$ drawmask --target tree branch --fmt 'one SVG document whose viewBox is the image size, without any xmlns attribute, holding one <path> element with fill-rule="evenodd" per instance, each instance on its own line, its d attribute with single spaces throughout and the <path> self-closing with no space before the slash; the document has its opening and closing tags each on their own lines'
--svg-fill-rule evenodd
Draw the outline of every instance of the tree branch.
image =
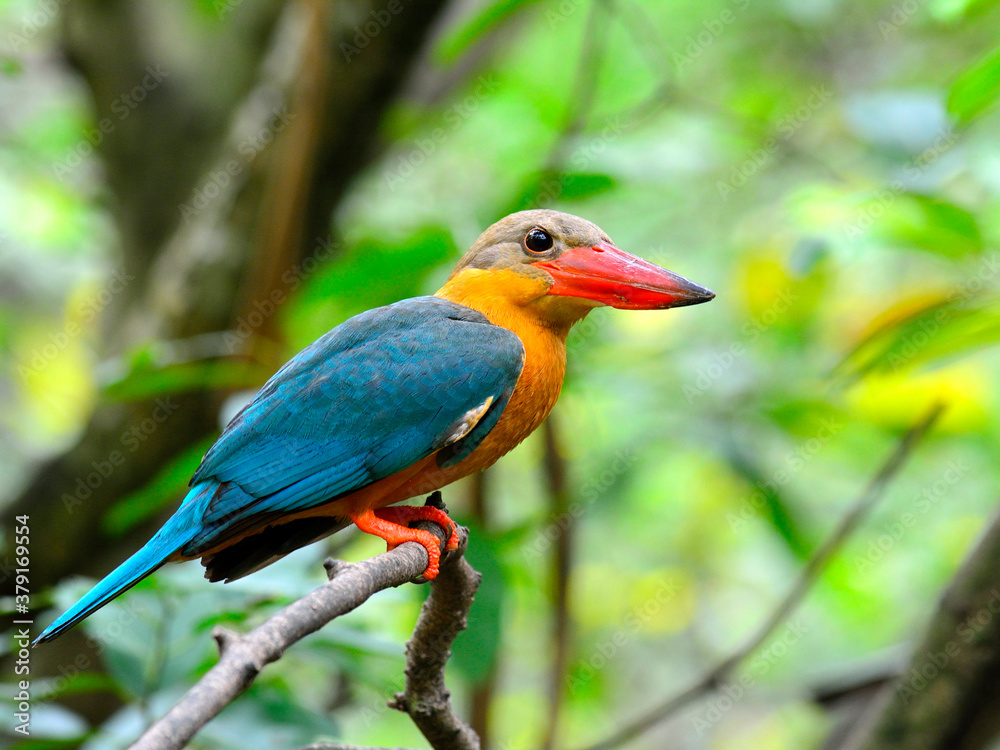
<svg viewBox="0 0 1000 750">
<path fill-rule="evenodd" d="M 171 710 L 151 726 L 132 746 L 132 750 L 166 750 L 183 748 L 199 730 L 250 686 L 266 665 L 280 658 L 289 646 L 342 615 L 358 607 L 379 591 L 409 582 L 421 575 L 428 563 L 426 551 L 417 543 L 405 543 L 393 550 L 356 564 L 330 560 L 326 564 L 330 581 L 280 611 L 244 636 L 219 627 L 212 633 L 220 648 L 221 660 L 199 680 Z M 465 626 L 467 613 L 481 576 L 462 557 L 467 539 L 467 530 L 461 528 L 462 542 L 459 550 L 444 560 L 440 574 L 431 584 L 431 590 L 407 648 L 406 691 L 389 704 L 408 713 L 436 750 L 479 750 L 478 737 L 453 713 L 444 680 L 444 670 L 454 638 Z M 442 527 L 423 521 L 423 527 L 438 535 L 443 544 L 446 537 Z M 345 745 L 327 745 L 331 747 L 350 748 Z"/>
<path fill-rule="evenodd" d="M 451 654 L 451 647 L 458 633 L 466 628 L 468 612 L 482 576 L 461 556 L 442 569 L 431 585 L 431 592 L 423 606 L 413 634 L 406 647 L 407 658 L 405 687 L 389 705 L 408 714 L 435 750 L 480 750 L 479 736 L 455 714 L 450 702 L 450 694 L 445 684 L 445 666 Z"/>
<path fill-rule="evenodd" d="M 555 541 L 552 563 L 553 590 L 551 634 L 552 648 L 552 661 L 549 673 L 548 698 L 548 721 L 541 746 L 543 750 L 551 750 L 556 744 L 562 707 L 570 645 L 570 626 L 569 603 L 572 573 L 573 544 L 576 530 L 573 516 L 570 512 L 570 505 L 565 462 L 560 452 L 557 423 L 551 414 L 542 426 L 545 442 L 544 464 L 551 497 L 551 510 L 553 517 L 563 519 L 564 529 Z"/>
<path fill-rule="evenodd" d="M 979 750 L 991 746 L 1000 728 L 1000 685 L 996 676 L 1000 667 L 1000 576 L 1000 516 L 998 512 L 941 597 L 937 611 L 900 675 L 882 691 L 843 746 L 855 750 Z"/>
<path fill-rule="evenodd" d="M 715 690 L 732 675 L 744 660 L 759 648 L 794 611 L 817 580 L 825 566 L 835 555 L 880 498 L 885 488 L 903 466 L 916 446 L 937 420 L 944 409 L 944 405 L 936 404 L 901 439 L 895 450 L 841 520 L 837 528 L 808 561 L 790 590 L 754 635 L 742 646 L 707 672 L 691 686 L 656 707 L 604 740 L 589 746 L 584 750 L 609 750 L 639 736 L 668 718 L 698 698 Z"/>
</svg>

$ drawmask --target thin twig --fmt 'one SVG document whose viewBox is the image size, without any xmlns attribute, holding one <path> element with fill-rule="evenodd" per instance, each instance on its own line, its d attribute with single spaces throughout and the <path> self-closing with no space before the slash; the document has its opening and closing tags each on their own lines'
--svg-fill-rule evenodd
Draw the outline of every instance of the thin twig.
<svg viewBox="0 0 1000 750">
<path fill-rule="evenodd" d="M 549 672 L 548 721 L 542 745 L 543 750 L 549 750 L 555 746 L 563 700 L 566 666 L 568 661 L 570 640 L 569 595 L 571 582 L 573 537 L 575 531 L 573 518 L 569 511 L 569 498 L 567 488 L 565 461 L 559 452 L 558 430 L 552 415 L 544 422 L 543 431 L 545 442 L 545 468 L 552 500 L 552 514 L 563 522 L 562 533 L 557 537 L 552 561 L 553 575 L 552 632 L 552 659 Z"/>
<path fill-rule="evenodd" d="M 363 746 L 335 743 L 318 742 L 296 748 L 294 750 L 415 750 L 411 748 L 401 748 L 403 747 L 388 748 L 368 746 Z"/>
<path fill-rule="evenodd" d="M 791 615 L 817 580 L 825 566 L 839 550 L 880 498 L 885 488 L 903 466 L 915 447 L 937 420 L 944 409 L 943 404 L 935 404 L 901 439 L 895 450 L 841 520 L 838 526 L 819 549 L 814 553 L 800 573 L 793 586 L 758 630 L 745 644 L 706 673 L 692 685 L 598 743 L 588 746 L 583 750 L 610 750 L 639 736 L 668 718 L 699 697 L 714 690 L 727 680 L 740 664 L 769 638 L 778 626 Z"/>
<path fill-rule="evenodd" d="M 444 564 L 438 576 L 431 582 L 430 593 L 422 608 L 413 634 L 406 647 L 406 679 L 404 691 L 397 694 L 389 706 L 408 713 L 434 750 L 480 750 L 479 736 L 455 714 L 445 682 L 445 667 L 451 655 L 451 647 L 459 632 L 466 628 L 468 612 L 482 577 L 461 555 Z M 464 551 L 467 535 L 463 535 L 460 553 Z"/>
<path fill-rule="evenodd" d="M 500 653 L 498 649 L 488 671 L 478 683 L 472 685 L 469 698 L 470 706 L 470 715 L 469 724 L 479 737 L 483 750 L 489 750 L 491 742 L 489 711 L 495 694 L 500 661 Z M 484 535 L 490 536 L 492 526 L 489 511 L 488 493 L 490 470 L 475 473 L 471 478 L 470 501 L 470 512 L 478 527 Z"/>
</svg>

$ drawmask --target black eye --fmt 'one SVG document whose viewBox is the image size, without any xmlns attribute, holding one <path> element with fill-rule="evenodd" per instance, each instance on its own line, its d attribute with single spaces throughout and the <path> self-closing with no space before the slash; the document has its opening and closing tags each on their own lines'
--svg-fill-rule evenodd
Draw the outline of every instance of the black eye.
<svg viewBox="0 0 1000 750">
<path fill-rule="evenodd" d="M 535 253 L 542 253 L 546 252 L 552 248 L 554 243 L 553 238 L 545 231 L 539 228 L 532 228 L 526 235 L 524 239 L 524 244 L 528 251 Z"/>
</svg>

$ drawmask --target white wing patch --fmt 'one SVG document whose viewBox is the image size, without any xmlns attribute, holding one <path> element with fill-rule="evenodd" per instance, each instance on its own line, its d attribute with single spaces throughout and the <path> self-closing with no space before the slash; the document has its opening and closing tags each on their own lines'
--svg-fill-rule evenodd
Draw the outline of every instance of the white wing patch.
<svg viewBox="0 0 1000 750">
<path fill-rule="evenodd" d="M 494 400 L 494 396 L 490 396 L 481 404 L 468 411 L 452 424 L 447 433 L 444 441 L 443 446 L 451 445 L 464 437 L 472 431 L 489 409 Z"/>
</svg>

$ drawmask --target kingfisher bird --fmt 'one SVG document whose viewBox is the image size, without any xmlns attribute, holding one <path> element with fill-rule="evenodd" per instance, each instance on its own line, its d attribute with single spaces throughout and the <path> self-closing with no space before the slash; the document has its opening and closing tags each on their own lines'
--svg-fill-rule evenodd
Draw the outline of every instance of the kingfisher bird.
<svg viewBox="0 0 1000 750">
<path fill-rule="evenodd" d="M 431 492 L 493 464 L 539 427 L 557 401 L 564 377 L 567 335 L 572 325 L 602 304 L 621 309 L 662 309 L 703 303 L 715 297 L 710 290 L 617 248 L 598 226 L 581 218 L 548 209 L 513 213 L 489 227 L 463 256 L 442 288 L 433 296 L 416 297 L 361 313 L 334 328 L 287 362 L 229 423 L 202 460 L 179 507 L 147 544 L 107 576 L 39 635 L 35 644 L 51 640 L 168 562 L 201 558 L 209 581 L 232 581 L 263 568 L 292 551 L 353 524 L 385 540 L 389 549 L 412 540 L 428 551 L 427 581 L 438 575 L 441 550 L 435 534 L 406 526 L 416 519 L 438 521 L 449 533 L 446 550 L 458 546 L 457 528 L 443 509 L 393 504 Z"/>
</svg>

